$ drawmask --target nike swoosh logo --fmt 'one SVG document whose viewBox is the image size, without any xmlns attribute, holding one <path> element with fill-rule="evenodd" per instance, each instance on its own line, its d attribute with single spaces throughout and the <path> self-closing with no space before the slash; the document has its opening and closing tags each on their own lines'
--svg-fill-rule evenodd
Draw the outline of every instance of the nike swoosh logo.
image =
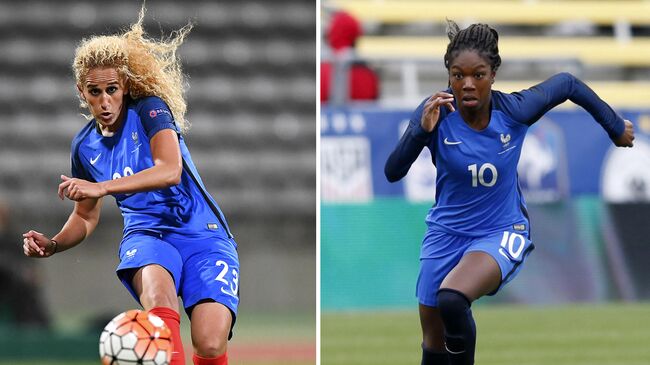
<svg viewBox="0 0 650 365">
<path fill-rule="evenodd" d="M 93 159 L 92 157 L 90 160 L 91 165 L 94 165 L 97 161 L 101 155 L 103 153 L 101 153 Z"/>
<path fill-rule="evenodd" d="M 221 292 L 227 295 L 234 297 L 234 298 L 238 298 L 234 293 L 227 291 L 222 287 L 221 288 Z"/>
<path fill-rule="evenodd" d="M 448 141 L 448 140 L 446 137 L 444 140 L 444 144 L 449 145 L 457 145 L 462 143 L 462 141 Z"/>
</svg>

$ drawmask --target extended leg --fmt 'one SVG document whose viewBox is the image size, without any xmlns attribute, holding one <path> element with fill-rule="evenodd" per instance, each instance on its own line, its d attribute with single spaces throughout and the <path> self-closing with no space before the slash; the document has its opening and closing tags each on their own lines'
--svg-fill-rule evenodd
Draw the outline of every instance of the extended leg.
<svg viewBox="0 0 650 365">
<path fill-rule="evenodd" d="M 470 306 L 473 301 L 497 289 L 501 281 L 501 272 L 497 263 L 489 254 L 482 252 L 470 252 L 465 255 L 458 264 L 445 278 L 438 293 L 437 299 L 441 317 L 444 324 L 445 345 L 448 352 L 451 365 L 474 365 L 474 354 L 476 339 L 476 329 Z"/>
<path fill-rule="evenodd" d="M 173 353 L 170 365 L 185 365 L 185 356 L 180 331 L 180 320 L 178 300 L 174 280 L 170 273 L 160 265 L 149 265 L 138 269 L 134 275 L 132 281 L 134 290 L 139 297 L 144 309 L 160 317 L 170 329 L 172 333 Z"/>
</svg>

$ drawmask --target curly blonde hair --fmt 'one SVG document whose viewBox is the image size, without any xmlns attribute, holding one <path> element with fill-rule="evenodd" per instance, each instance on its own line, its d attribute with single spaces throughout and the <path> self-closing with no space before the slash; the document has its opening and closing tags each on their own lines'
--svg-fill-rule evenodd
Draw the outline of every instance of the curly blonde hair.
<svg viewBox="0 0 650 365">
<path fill-rule="evenodd" d="M 122 34 L 110 36 L 94 36 L 88 39 L 83 39 L 76 50 L 73 65 L 74 76 L 78 85 L 83 85 L 90 69 L 97 67 L 115 67 L 119 75 L 126 78 L 131 97 L 135 99 L 148 96 L 157 96 L 164 100 L 171 110 L 177 125 L 184 134 L 189 128 L 189 122 L 185 119 L 186 103 L 184 96 L 186 85 L 180 61 L 176 56 L 176 51 L 192 28 L 191 23 L 173 33 L 168 39 L 152 40 L 145 38 L 145 32 L 142 26 L 145 10 L 144 4 L 140 11 L 138 21 Z M 87 102 L 80 98 L 80 104 L 82 108 L 88 108 Z"/>
</svg>

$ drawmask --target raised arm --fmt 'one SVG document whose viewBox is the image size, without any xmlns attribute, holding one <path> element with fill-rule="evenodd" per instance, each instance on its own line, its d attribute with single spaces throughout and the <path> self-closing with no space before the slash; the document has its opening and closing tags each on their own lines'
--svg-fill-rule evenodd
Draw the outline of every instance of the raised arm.
<svg viewBox="0 0 650 365">
<path fill-rule="evenodd" d="M 453 95 L 446 92 L 439 92 L 428 98 L 423 101 L 414 112 L 411 117 L 407 128 L 396 147 L 387 160 L 385 166 L 385 174 L 389 182 L 394 182 L 399 180 L 405 176 L 413 163 L 417 158 L 424 147 L 429 144 L 435 128 L 440 120 L 444 118 L 447 110 L 440 105 L 445 105 L 449 111 L 454 111 L 453 102 Z"/>
<path fill-rule="evenodd" d="M 51 256 L 55 253 L 61 252 L 73 247 L 80 243 L 93 232 L 99 221 L 102 199 L 85 199 L 75 203 L 74 209 L 67 221 L 59 232 L 54 237 L 50 238 L 41 233 L 31 230 L 23 234 L 23 248 L 25 256 L 34 257 L 47 257 Z"/>
<path fill-rule="evenodd" d="M 182 160 L 178 138 L 176 131 L 169 129 L 164 129 L 157 132 L 151 139 L 150 143 L 154 166 L 125 177 L 96 183 L 77 178 L 72 178 L 62 175 L 63 182 L 59 185 L 58 193 L 61 200 L 65 197 L 75 201 L 80 201 L 87 198 L 99 198 L 109 194 L 123 194 L 162 189 L 179 183 L 182 172 Z"/>
<path fill-rule="evenodd" d="M 608 134 L 611 140 L 620 146 L 631 146 L 633 138 L 631 122 L 623 120 L 617 113 L 583 82 L 569 73 L 559 73 L 541 83 L 523 91 L 510 94 L 503 104 L 505 110 L 517 120 L 529 125 L 534 123 L 552 108 L 568 100 L 584 108 L 603 128 Z"/>
</svg>

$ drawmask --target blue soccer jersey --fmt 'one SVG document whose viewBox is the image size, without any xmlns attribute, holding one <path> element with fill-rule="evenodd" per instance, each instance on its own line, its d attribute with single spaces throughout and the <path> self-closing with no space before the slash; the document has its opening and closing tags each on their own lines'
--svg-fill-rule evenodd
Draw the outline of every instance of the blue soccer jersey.
<svg viewBox="0 0 650 365">
<path fill-rule="evenodd" d="M 385 171 L 389 181 L 396 181 L 404 176 L 425 145 L 429 148 L 437 170 L 436 191 L 436 203 L 427 216 L 426 220 L 430 228 L 451 234 L 463 236 L 484 236 L 506 230 L 529 231 L 525 202 L 518 184 L 517 167 L 525 135 L 528 128 L 550 109 L 569 99 L 586 109 L 614 140 L 624 132 L 624 121 L 584 83 L 567 73 L 561 73 L 525 91 L 508 94 L 497 91 L 491 92 L 491 114 L 488 126 L 482 130 L 474 130 L 465 123 L 458 111 L 450 112 L 441 105 L 439 121 L 433 132 L 427 133 L 420 125 L 424 105 L 429 98 L 425 99 L 412 115 L 410 123 L 399 144 L 386 163 Z"/>
<path fill-rule="evenodd" d="M 113 194 L 124 218 L 124 236 L 137 232 L 147 232 L 187 238 L 203 238 L 219 236 L 232 237 L 223 214 L 214 200 L 207 192 L 193 163 L 183 137 L 178 133 L 180 148 L 183 160 L 183 170 L 180 184 L 159 190 L 127 194 Z M 132 175 L 138 172 L 154 166 L 149 140 L 161 129 L 172 129 L 179 132 L 171 113 L 166 104 L 159 97 L 146 97 L 129 102 L 122 127 L 113 136 L 107 137 L 102 135 L 97 126 L 95 120 L 90 121 L 76 136 L 72 143 L 72 176 L 94 182 L 100 182 Z"/>
</svg>

